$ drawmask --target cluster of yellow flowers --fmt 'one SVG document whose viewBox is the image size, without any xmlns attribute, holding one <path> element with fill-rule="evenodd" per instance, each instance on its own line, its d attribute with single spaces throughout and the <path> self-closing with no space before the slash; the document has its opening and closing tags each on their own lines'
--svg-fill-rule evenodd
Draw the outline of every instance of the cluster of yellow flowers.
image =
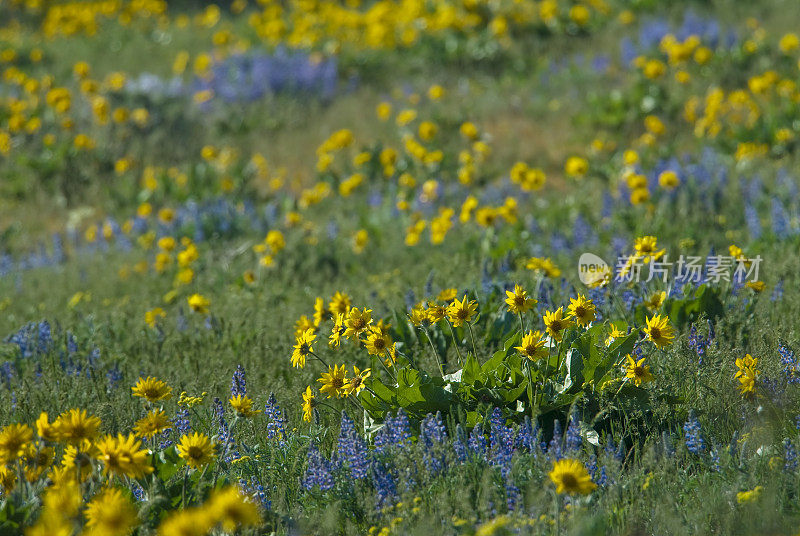
<svg viewBox="0 0 800 536">
<path fill-rule="evenodd" d="M 337 291 L 326 306 L 322 297 L 315 301 L 313 320 L 304 315 L 298 320 L 295 331 L 296 340 L 291 358 L 292 367 L 305 368 L 308 356 L 318 360 L 327 369 L 318 380 L 321 392 L 329 398 L 340 398 L 357 395 L 367 387 L 365 381 L 371 374 L 371 369 L 367 368 L 362 370 L 353 365 L 353 376 L 348 377 L 345 365 L 329 365 L 313 348 L 323 321 L 334 320 L 328 340 L 330 348 L 339 347 L 343 340 L 350 340 L 364 346 L 369 354 L 381 358 L 387 371 L 395 364 L 397 357 L 397 349 L 389 333 L 390 326 L 381 320 L 373 322 L 372 309 L 352 307 L 350 296 Z M 303 395 L 304 420 L 311 422 L 314 410 L 318 403 L 312 389 L 309 385 Z"/>
<path fill-rule="evenodd" d="M 758 358 L 753 358 L 750 354 L 746 354 L 744 358 L 737 358 L 735 362 L 737 369 L 735 376 L 739 382 L 739 390 L 743 396 L 749 397 L 755 395 L 756 380 L 759 372 L 756 368 L 758 363 Z"/>
<path fill-rule="evenodd" d="M 153 377 L 139 378 L 131 393 L 144 400 L 150 410 L 133 426 L 133 433 L 100 436 L 101 419 L 81 409 L 72 409 L 64 412 L 51 422 L 47 413 L 42 413 L 32 427 L 25 423 L 10 424 L 0 429 L 0 482 L 4 494 L 10 493 L 20 482 L 35 483 L 46 477 L 48 484 L 42 496 L 42 512 L 37 522 L 25 533 L 31 535 L 72 534 L 75 522 L 84 519 L 87 530 L 100 534 L 126 534 L 138 524 L 136 509 L 124 493 L 114 485 L 116 478 L 141 479 L 153 473 L 153 451 L 143 446 L 143 442 L 156 446 L 154 437 L 173 426 L 158 404 L 171 398 L 173 390 L 164 382 Z M 206 534 L 218 525 L 227 531 L 259 523 L 260 517 L 257 507 L 243 496 L 236 487 L 219 490 L 201 507 L 177 512 L 167 517 L 159 527 L 159 534 L 169 535 L 182 534 L 181 527 L 195 524 L 195 534 Z M 216 447 L 209 437 L 200 433 L 182 435 L 176 446 L 178 455 L 191 470 L 202 469 L 214 460 Z M 236 397 L 230 400 L 235 412 L 242 415 L 250 408 L 246 401 Z M 202 398 L 182 396 L 179 404 L 190 407 Z M 91 493 L 90 479 L 106 485 Z"/>
<path fill-rule="evenodd" d="M 51 147 L 57 144 L 60 136 L 70 143 L 76 151 L 87 151 L 96 148 L 96 137 L 82 132 L 74 133 L 77 127 L 86 128 L 119 128 L 126 125 L 133 129 L 140 129 L 149 123 L 149 111 L 142 107 L 131 109 L 124 106 L 112 107 L 113 97 L 124 88 L 126 77 L 122 72 L 111 72 L 102 80 L 92 79 L 90 66 L 85 62 L 79 62 L 74 65 L 73 71 L 77 88 L 56 85 L 53 75 L 45 75 L 38 78 L 30 75 L 13 64 L 5 68 L 2 73 L 2 80 L 20 89 L 17 95 L 13 93 L 0 99 L 0 109 L 4 110 L 4 123 L 0 125 L 0 155 L 8 155 L 16 138 L 18 144 L 38 144 L 44 147 Z M 34 64 L 41 61 L 43 53 L 38 48 L 29 53 Z M 85 121 L 81 110 L 84 106 L 91 111 L 90 121 Z"/>
<path fill-rule="evenodd" d="M 554 0 L 545 0 L 541 2 L 485 2 L 477 0 L 382 0 L 367 3 L 356 0 L 344 3 L 327 0 L 315 2 L 292 2 L 287 4 L 271 1 L 259 0 L 264 9 L 249 16 L 249 22 L 260 38 L 273 45 L 284 44 L 294 48 L 311 48 L 335 52 L 346 46 L 361 49 L 391 49 L 412 46 L 427 36 L 434 36 L 449 32 L 468 36 L 480 34 L 488 35 L 502 44 L 513 34 L 537 27 L 553 31 L 561 31 L 569 26 L 584 28 L 594 19 L 602 20 L 607 18 L 611 10 L 605 0 L 589 0 L 583 3 L 561 2 Z"/>
</svg>

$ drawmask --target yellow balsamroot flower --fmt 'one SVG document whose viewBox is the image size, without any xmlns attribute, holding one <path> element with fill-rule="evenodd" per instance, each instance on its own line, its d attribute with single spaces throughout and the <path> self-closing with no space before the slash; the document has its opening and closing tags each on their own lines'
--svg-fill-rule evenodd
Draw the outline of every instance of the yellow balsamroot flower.
<svg viewBox="0 0 800 536">
<path fill-rule="evenodd" d="M 474 123 L 468 121 L 463 123 L 460 127 L 460 133 L 465 137 L 471 140 L 475 140 L 479 137 L 479 132 L 477 128 Z"/>
<path fill-rule="evenodd" d="M 650 191 L 646 188 L 637 188 L 632 191 L 630 195 L 630 201 L 632 205 L 639 205 L 646 202 L 650 199 Z"/>
<path fill-rule="evenodd" d="M 187 298 L 187 302 L 190 308 L 195 312 L 201 314 L 208 314 L 209 312 L 210 300 L 203 296 L 196 293 L 191 296 Z"/>
<path fill-rule="evenodd" d="M 433 122 L 429 121 L 423 121 L 418 128 L 419 137 L 424 141 L 429 141 L 433 139 L 436 134 L 438 130 L 437 126 Z"/>
<path fill-rule="evenodd" d="M 202 506 L 195 508 L 189 508 L 182 510 L 177 510 L 169 515 L 159 524 L 157 534 L 160 536 L 184 536 L 205 535 L 212 529 L 215 523 L 206 513 Z"/>
<path fill-rule="evenodd" d="M 649 79 L 656 79 L 661 77 L 666 71 L 666 65 L 660 60 L 656 59 L 652 59 L 644 62 L 642 69 L 643 74 Z"/>
<path fill-rule="evenodd" d="M 658 182 L 660 187 L 668 191 L 672 191 L 680 185 L 680 180 L 676 172 L 671 170 L 667 170 L 660 173 L 658 177 Z"/>
<path fill-rule="evenodd" d="M 755 291 L 756 292 L 762 292 L 765 288 L 766 284 L 762 281 L 746 281 L 745 286 Z"/>
<path fill-rule="evenodd" d="M 781 52 L 785 54 L 789 54 L 794 51 L 800 48 L 800 38 L 794 33 L 787 33 L 780 38 L 778 46 Z"/>
<path fill-rule="evenodd" d="M 639 237 L 635 239 L 634 247 L 637 255 L 645 264 L 649 263 L 651 258 L 656 261 L 663 256 L 665 252 L 665 249 L 658 250 L 657 245 L 657 238 L 654 236 L 646 236 L 642 237 Z"/>
<path fill-rule="evenodd" d="M 444 96 L 445 92 L 444 88 L 440 85 L 436 84 L 431 86 L 428 90 L 428 98 L 432 100 L 438 100 Z"/>
<path fill-rule="evenodd" d="M 312 345 L 317 337 L 316 331 L 312 328 L 309 328 L 300 334 L 295 341 L 294 348 L 292 352 L 292 366 L 296 368 L 304 368 L 306 365 L 306 357 L 315 351 Z"/>
<path fill-rule="evenodd" d="M 365 387 L 365 380 L 371 375 L 371 369 L 368 368 L 360 371 L 356 366 L 353 366 L 354 376 L 347 381 L 344 388 L 345 395 L 349 395 L 351 394 L 358 395 Z"/>
<path fill-rule="evenodd" d="M 42 412 L 37 420 L 35 424 L 38 436 L 44 441 L 49 442 L 55 442 L 59 440 L 59 431 L 55 423 L 50 423 L 48 415 L 46 412 Z"/>
<path fill-rule="evenodd" d="M 449 288 L 441 291 L 437 296 L 437 300 L 444 302 L 449 302 L 453 300 L 457 297 L 457 293 L 458 293 L 456 288 Z"/>
<path fill-rule="evenodd" d="M 234 486 L 229 487 L 213 493 L 210 499 L 202 507 L 206 515 L 216 523 L 219 523 L 225 532 L 231 533 L 238 528 L 258 525 L 261 521 L 258 507 L 252 502 L 242 495 L 238 488 Z"/>
<path fill-rule="evenodd" d="M 350 310 L 351 302 L 351 298 L 346 294 L 337 291 L 331 299 L 329 303 L 328 308 L 332 314 L 347 314 Z"/>
<path fill-rule="evenodd" d="M 591 300 L 582 295 L 578 295 L 578 297 L 570 300 L 570 304 L 568 307 L 570 317 L 580 326 L 586 326 L 592 322 L 596 317 L 596 307 Z"/>
<path fill-rule="evenodd" d="M 322 322 L 328 320 L 332 318 L 332 314 L 330 310 L 325 307 L 325 303 L 323 298 L 317 297 L 315 301 L 314 309 L 313 322 L 315 327 L 319 327 Z"/>
<path fill-rule="evenodd" d="M 412 109 L 404 109 L 398 113 L 396 120 L 398 126 L 404 126 L 412 122 L 416 119 L 417 115 L 416 110 Z"/>
<path fill-rule="evenodd" d="M 155 308 L 145 312 L 145 322 L 149 327 L 154 328 L 160 319 L 166 318 L 166 314 L 163 308 L 159 307 Z"/>
<path fill-rule="evenodd" d="M 166 207 L 158 210 L 158 218 L 161 223 L 167 224 L 172 222 L 175 218 L 175 210 L 170 208 Z"/>
<path fill-rule="evenodd" d="M 344 333 L 346 328 L 344 327 L 345 315 L 343 314 L 337 314 L 336 318 L 329 337 L 329 346 L 333 347 L 337 347 L 340 345 L 342 337 Z"/>
<path fill-rule="evenodd" d="M 426 311 L 427 316 L 428 320 L 431 324 L 434 324 L 442 319 L 446 316 L 446 307 L 435 302 L 429 302 Z"/>
<path fill-rule="evenodd" d="M 520 346 L 515 347 L 521 354 L 529 359 L 534 361 L 547 356 L 548 352 L 545 346 L 545 341 L 541 332 L 537 330 L 538 331 L 530 331 L 523 336 Z"/>
<path fill-rule="evenodd" d="M 548 334 L 556 341 L 561 341 L 564 330 L 572 326 L 573 322 L 568 318 L 564 317 L 563 312 L 563 307 L 560 307 L 554 311 L 547 311 L 543 316 L 543 320 Z"/>
<path fill-rule="evenodd" d="M 507 298 L 506 298 L 505 302 L 508 306 L 509 311 L 514 314 L 521 314 L 526 312 L 532 308 L 537 302 L 537 300 L 530 298 L 525 290 L 520 285 L 515 284 L 513 291 L 506 291 Z"/>
<path fill-rule="evenodd" d="M 172 426 L 170 421 L 165 413 L 161 410 L 153 410 L 136 422 L 133 429 L 138 436 L 149 439 L 162 432 L 168 429 Z"/>
<path fill-rule="evenodd" d="M 750 354 L 746 354 L 744 358 L 737 358 L 735 363 L 738 369 L 734 377 L 738 379 L 740 384 L 739 389 L 743 396 L 752 396 L 755 392 L 755 384 L 757 376 L 760 372 L 756 368 L 758 362 L 758 358 L 753 358 Z"/>
<path fill-rule="evenodd" d="M 62 456 L 61 467 L 65 470 L 65 474 L 55 474 L 55 469 L 51 472 L 51 476 L 55 482 L 66 480 L 75 481 L 76 477 L 82 482 L 86 481 L 94 472 L 92 460 L 99 452 L 95 445 L 91 444 L 87 441 L 80 445 L 80 449 L 74 445 L 69 445 L 65 448 Z"/>
<path fill-rule="evenodd" d="M 26 424 L 10 424 L 0 430 L 0 463 L 7 464 L 15 461 L 22 453 L 27 444 L 32 440 L 33 434 L 33 430 Z"/>
<path fill-rule="evenodd" d="M 186 461 L 187 465 L 194 469 L 200 469 L 209 464 L 215 458 L 215 446 L 208 436 L 196 432 L 190 435 L 183 435 L 180 439 L 177 446 L 177 450 L 179 457 Z"/>
<path fill-rule="evenodd" d="M 353 249 L 354 253 L 359 254 L 363 252 L 367 245 L 369 241 L 369 237 L 368 233 L 365 229 L 361 229 L 357 231 L 353 238 Z"/>
<path fill-rule="evenodd" d="M 358 338 L 359 335 L 368 329 L 368 327 L 372 324 L 371 309 L 364 308 L 362 311 L 355 307 L 353 307 L 346 316 L 344 323 L 345 330 L 343 335 L 348 338 Z"/>
<path fill-rule="evenodd" d="M 653 381 L 653 377 L 649 370 L 649 366 L 644 364 L 646 358 L 642 358 L 637 361 L 629 354 L 626 357 L 625 371 L 626 373 L 625 378 L 629 380 L 636 386 Z"/>
<path fill-rule="evenodd" d="M 364 343 L 367 350 L 370 355 L 375 355 L 382 356 L 386 353 L 393 343 L 388 333 L 375 326 L 370 326 L 369 333 Z"/>
<path fill-rule="evenodd" d="M 753 502 L 757 501 L 760 497 L 763 491 L 763 487 L 759 485 L 751 490 L 739 492 L 736 494 L 737 504 L 744 504 Z"/>
<path fill-rule="evenodd" d="M 508 534 L 513 526 L 514 528 L 513 519 L 509 516 L 504 514 L 496 517 L 478 526 L 474 534 L 476 536 L 494 536 Z M 462 520 L 454 516 L 453 521 L 454 526 L 461 526 L 470 523 L 466 520 Z"/>
<path fill-rule="evenodd" d="M 666 292 L 664 291 L 653 293 L 648 299 L 643 302 L 644 304 L 649 310 L 654 311 L 661 307 L 666 298 Z"/>
<path fill-rule="evenodd" d="M 423 303 L 415 305 L 411 310 L 409 314 L 409 319 L 414 326 L 426 326 L 430 323 L 430 318 L 428 312 Z"/>
<path fill-rule="evenodd" d="M 675 337 L 674 328 L 670 325 L 667 317 L 662 317 L 657 314 L 647 320 L 644 330 L 648 340 L 652 341 L 659 349 L 670 345 Z"/>
<path fill-rule="evenodd" d="M 665 131 L 665 127 L 662 121 L 657 116 L 651 115 L 647 115 L 644 120 L 645 127 L 647 131 L 656 136 L 662 135 Z"/>
<path fill-rule="evenodd" d="M 97 436 L 101 421 L 99 417 L 87 415 L 86 410 L 76 409 L 72 409 L 61 414 L 56 420 L 53 425 L 57 428 L 59 439 L 67 442 L 72 445 L 77 445 L 87 441 L 93 441 Z"/>
<path fill-rule="evenodd" d="M 157 240 L 157 247 L 163 251 L 170 252 L 174 250 L 177 244 L 176 240 L 172 237 L 163 237 Z"/>
<path fill-rule="evenodd" d="M 14 490 L 16 486 L 17 479 L 15 470 L 6 465 L 2 465 L 4 466 L 0 466 L 0 485 L 6 495 L 10 494 Z"/>
<path fill-rule="evenodd" d="M 164 382 L 153 377 L 149 376 L 146 378 L 139 378 L 135 386 L 132 387 L 132 395 L 143 398 L 152 403 L 163 400 L 167 400 L 171 398 L 172 394 L 172 389 Z"/>
<path fill-rule="evenodd" d="M 129 534 L 138 521 L 137 511 L 129 499 L 117 488 L 107 488 L 92 499 L 87 505 L 85 516 L 87 520 L 86 526 L 92 533 L 112 536 Z"/>
<path fill-rule="evenodd" d="M 115 437 L 110 435 L 104 437 L 96 443 L 98 453 L 96 457 L 105 464 L 102 472 L 106 475 L 127 476 L 131 478 L 140 478 L 152 472 L 154 468 L 147 462 L 150 455 L 148 450 L 141 449 L 142 444 L 133 434 L 125 435 L 119 434 Z"/>
<path fill-rule="evenodd" d="M 583 178 L 588 172 L 589 166 L 588 162 L 584 157 L 573 156 L 568 158 L 565 164 L 565 172 L 569 177 L 578 178 Z"/>
<path fill-rule="evenodd" d="M 316 326 L 314 325 L 314 321 L 310 319 L 307 315 L 300 315 L 300 318 L 298 318 L 294 325 L 294 336 L 298 337 L 307 331 L 305 330 L 312 329 L 316 331 Z"/>
<path fill-rule="evenodd" d="M 590 11 L 584 6 L 579 4 L 570 8 L 569 13 L 569 17 L 573 22 L 579 26 L 584 26 L 588 23 L 590 16 Z"/>
<path fill-rule="evenodd" d="M 694 53 L 694 61 L 699 65 L 704 65 L 710 61 L 713 56 L 713 51 L 707 47 L 703 46 L 696 49 Z"/>
<path fill-rule="evenodd" d="M 332 367 L 328 366 L 328 372 L 322 374 L 320 378 L 317 381 L 322 384 L 320 391 L 326 394 L 328 399 L 334 397 L 341 398 L 345 393 L 345 388 L 347 381 L 345 367 L 345 365 L 335 365 Z"/>
<path fill-rule="evenodd" d="M 229 399 L 230 404 L 238 416 L 248 418 L 260 413 L 260 410 L 253 410 L 253 400 L 245 395 L 239 394 Z"/>
<path fill-rule="evenodd" d="M 538 271 L 542 271 L 547 277 L 554 278 L 558 278 L 561 274 L 561 270 L 554 264 L 550 258 L 543 258 L 531 257 L 526 264 L 526 269 Z"/>
<path fill-rule="evenodd" d="M 303 420 L 307 422 L 312 422 L 313 412 L 317 405 L 316 397 L 313 392 L 309 385 L 306 390 L 302 395 L 303 401 L 302 405 L 303 413 Z"/>
<path fill-rule="evenodd" d="M 597 486 L 592 480 L 585 467 L 580 461 L 572 459 L 563 459 L 555 462 L 552 471 L 547 474 L 556 486 L 556 492 L 560 494 L 581 494 L 583 495 L 591 493 Z"/>
<path fill-rule="evenodd" d="M 382 102 L 377 105 L 376 110 L 376 114 L 380 120 L 385 121 L 391 116 L 392 110 L 392 105 L 387 102 Z"/>
<path fill-rule="evenodd" d="M 474 300 L 468 300 L 468 296 L 465 294 L 462 300 L 455 299 L 447 308 L 446 312 L 449 320 L 455 327 L 459 327 L 465 323 L 469 323 L 477 310 L 477 302 Z"/>
</svg>

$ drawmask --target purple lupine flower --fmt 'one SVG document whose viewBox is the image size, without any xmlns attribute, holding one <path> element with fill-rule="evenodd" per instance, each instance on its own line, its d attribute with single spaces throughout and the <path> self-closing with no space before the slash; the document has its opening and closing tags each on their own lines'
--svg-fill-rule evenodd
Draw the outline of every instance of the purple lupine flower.
<svg viewBox="0 0 800 536">
<path fill-rule="evenodd" d="M 441 415 L 438 411 L 435 416 L 429 413 L 423 420 L 421 424 L 420 437 L 420 442 L 424 449 L 423 459 L 428 470 L 433 476 L 443 470 L 445 466 L 445 458 L 441 448 L 442 444 L 446 441 L 447 437 L 444 425 L 441 420 Z"/>
<path fill-rule="evenodd" d="M 318 487 L 322 491 L 326 491 L 332 489 L 334 485 L 331 462 L 324 458 L 318 449 L 316 445 L 312 444 L 307 453 L 307 468 L 304 474 L 303 481 L 303 487 L 308 490 Z"/>
<path fill-rule="evenodd" d="M 393 504 L 397 498 L 396 482 L 394 477 L 385 464 L 377 462 L 372 464 L 372 478 L 375 488 L 377 496 L 377 508 L 381 508 L 385 506 Z"/>
<path fill-rule="evenodd" d="M 573 411 L 570 419 L 570 423 L 567 429 L 566 436 L 566 450 L 568 453 L 578 451 L 582 444 L 582 440 L 580 432 L 580 423 L 577 411 Z"/>
<path fill-rule="evenodd" d="M 368 474 L 370 463 L 369 453 L 367 445 L 361 436 L 356 430 L 353 422 L 344 411 L 342 414 L 340 432 L 338 442 L 338 462 L 345 464 L 354 479 L 364 479 Z"/>
<path fill-rule="evenodd" d="M 189 417 L 189 409 L 181 407 L 177 410 L 174 418 L 172 421 L 175 431 L 178 436 L 182 436 L 187 434 L 190 431 L 191 425 Z"/>
<path fill-rule="evenodd" d="M 106 371 L 106 378 L 108 382 L 109 389 L 115 389 L 123 378 L 123 375 L 118 366 L 116 363 Z"/>
<path fill-rule="evenodd" d="M 798 466 L 798 455 L 797 450 L 793 443 L 790 439 L 786 438 L 783 443 L 784 451 L 784 458 L 785 462 L 784 469 L 787 473 L 792 474 L 794 473 Z"/>
<path fill-rule="evenodd" d="M 771 295 L 770 299 L 772 302 L 781 301 L 783 297 L 784 291 L 784 283 L 782 278 L 776 285 Z"/>
<path fill-rule="evenodd" d="M 134 481 L 132 484 L 131 490 L 134 497 L 137 502 L 143 502 L 145 499 L 145 492 L 141 485 Z"/>
<path fill-rule="evenodd" d="M 779 239 L 784 240 L 790 235 L 791 229 L 790 218 L 786 210 L 781 202 L 777 197 L 773 197 L 771 201 L 771 209 L 772 231 Z"/>
<path fill-rule="evenodd" d="M 703 439 L 701 426 L 693 411 L 691 411 L 687 421 L 683 426 L 685 443 L 688 450 L 694 454 L 700 454 L 705 451 L 706 447 L 704 437 Z"/>
<path fill-rule="evenodd" d="M 230 429 L 224 414 L 224 407 L 222 401 L 216 396 L 213 401 L 213 407 L 215 416 L 217 420 L 217 442 L 221 447 L 222 458 L 227 462 L 240 458 L 234 439 L 231 434 Z"/>
<path fill-rule="evenodd" d="M 391 447 L 398 447 L 403 448 L 411 444 L 411 435 L 410 424 L 407 415 L 401 407 L 394 418 L 387 414 L 384 427 L 379 430 L 375 437 L 376 452 L 382 452 Z"/>
<path fill-rule="evenodd" d="M 252 475 L 249 480 L 242 478 L 239 479 L 239 486 L 243 492 L 245 494 L 249 496 L 264 509 L 267 510 L 271 508 L 271 501 L 268 499 L 266 491 L 264 487 L 255 475 Z"/>
<path fill-rule="evenodd" d="M 508 465 L 514 453 L 514 431 L 512 428 L 505 426 L 502 412 L 499 408 L 495 408 L 492 413 L 490 419 L 490 447 L 491 455 L 488 461 L 493 465 L 501 466 L 501 471 L 505 473 L 508 469 Z"/>
<path fill-rule="evenodd" d="M 53 341 L 51 327 L 48 321 L 44 320 L 38 324 L 38 349 L 39 353 L 44 354 L 48 352 L 51 345 Z"/>
<path fill-rule="evenodd" d="M 246 377 L 244 368 L 240 363 L 233 374 L 231 384 L 231 397 L 235 397 L 241 395 L 243 396 L 246 395 Z"/>
<path fill-rule="evenodd" d="M 778 352 L 781 358 L 782 369 L 784 380 L 789 384 L 800 384 L 800 365 L 795 354 L 785 343 L 781 342 L 778 348 Z"/>
<path fill-rule="evenodd" d="M 539 451 L 541 451 L 540 438 L 540 430 L 537 423 L 532 425 L 530 417 L 526 415 L 523 423 L 518 430 L 515 440 L 515 448 L 535 454 Z"/>
<path fill-rule="evenodd" d="M 286 419 L 273 393 L 271 393 L 265 405 L 265 415 L 268 419 L 267 428 L 267 435 L 269 439 L 277 438 L 282 441 L 286 436 Z"/>
<path fill-rule="evenodd" d="M 473 456 L 480 457 L 485 457 L 487 454 L 487 442 L 486 437 L 481 426 L 477 425 L 473 429 L 469 437 L 468 444 L 468 450 Z"/>
<path fill-rule="evenodd" d="M 562 430 L 560 421 L 557 419 L 554 423 L 553 435 L 549 443 L 547 451 L 548 455 L 555 460 L 560 460 L 562 457 L 562 449 L 561 445 L 562 441 Z"/>
<path fill-rule="evenodd" d="M 69 354 L 75 354 L 78 350 L 78 345 L 76 340 L 73 334 L 68 332 L 67 335 L 67 350 Z"/>
<path fill-rule="evenodd" d="M 455 455 L 457 461 L 463 463 L 468 459 L 468 448 L 467 441 L 468 441 L 466 433 L 460 423 L 456 427 L 455 435 L 452 444 Z"/>
<path fill-rule="evenodd" d="M 612 456 L 617 462 L 622 462 L 624 458 L 624 442 L 622 442 L 618 445 L 615 444 L 613 437 L 609 436 L 605 446 L 604 451 L 607 456 Z"/>
<path fill-rule="evenodd" d="M 752 239 L 756 239 L 760 238 L 762 232 L 760 219 L 758 215 L 757 211 L 753 205 L 749 203 L 745 203 L 745 219 L 750 236 Z"/>
</svg>

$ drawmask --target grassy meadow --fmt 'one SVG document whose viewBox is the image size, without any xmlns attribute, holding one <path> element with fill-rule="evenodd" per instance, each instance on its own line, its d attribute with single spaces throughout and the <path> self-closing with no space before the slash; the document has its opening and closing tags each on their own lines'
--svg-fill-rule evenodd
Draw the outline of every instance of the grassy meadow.
<svg viewBox="0 0 800 536">
<path fill-rule="evenodd" d="M 800 179 L 800 12 L 791 0 L 256 0 L 212 3 L 156 0 L 0 0 L 0 535 L 286 535 L 797 535 L 800 524 Z"/>
</svg>

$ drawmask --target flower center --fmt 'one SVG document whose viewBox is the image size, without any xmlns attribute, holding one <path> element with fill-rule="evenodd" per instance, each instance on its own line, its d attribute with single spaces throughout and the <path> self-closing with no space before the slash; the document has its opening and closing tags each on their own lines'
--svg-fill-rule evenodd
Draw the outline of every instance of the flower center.
<svg viewBox="0 0 800 536">
<path fill-rule="evenodd" d="M 578 483 L 574 475 L 570 473 L 565 473 L 567 474 L 562 475 L 562 482 L 565 488 L 572 490 L 576 488 Z"/>
<path fill-rule="evenodd" d="M 660 329 L 656 327 L 652 327 L 650 333 L 651 331 L 651 338 L 655 339 L 660 338 L 661 334 Z"/>
</svg>

